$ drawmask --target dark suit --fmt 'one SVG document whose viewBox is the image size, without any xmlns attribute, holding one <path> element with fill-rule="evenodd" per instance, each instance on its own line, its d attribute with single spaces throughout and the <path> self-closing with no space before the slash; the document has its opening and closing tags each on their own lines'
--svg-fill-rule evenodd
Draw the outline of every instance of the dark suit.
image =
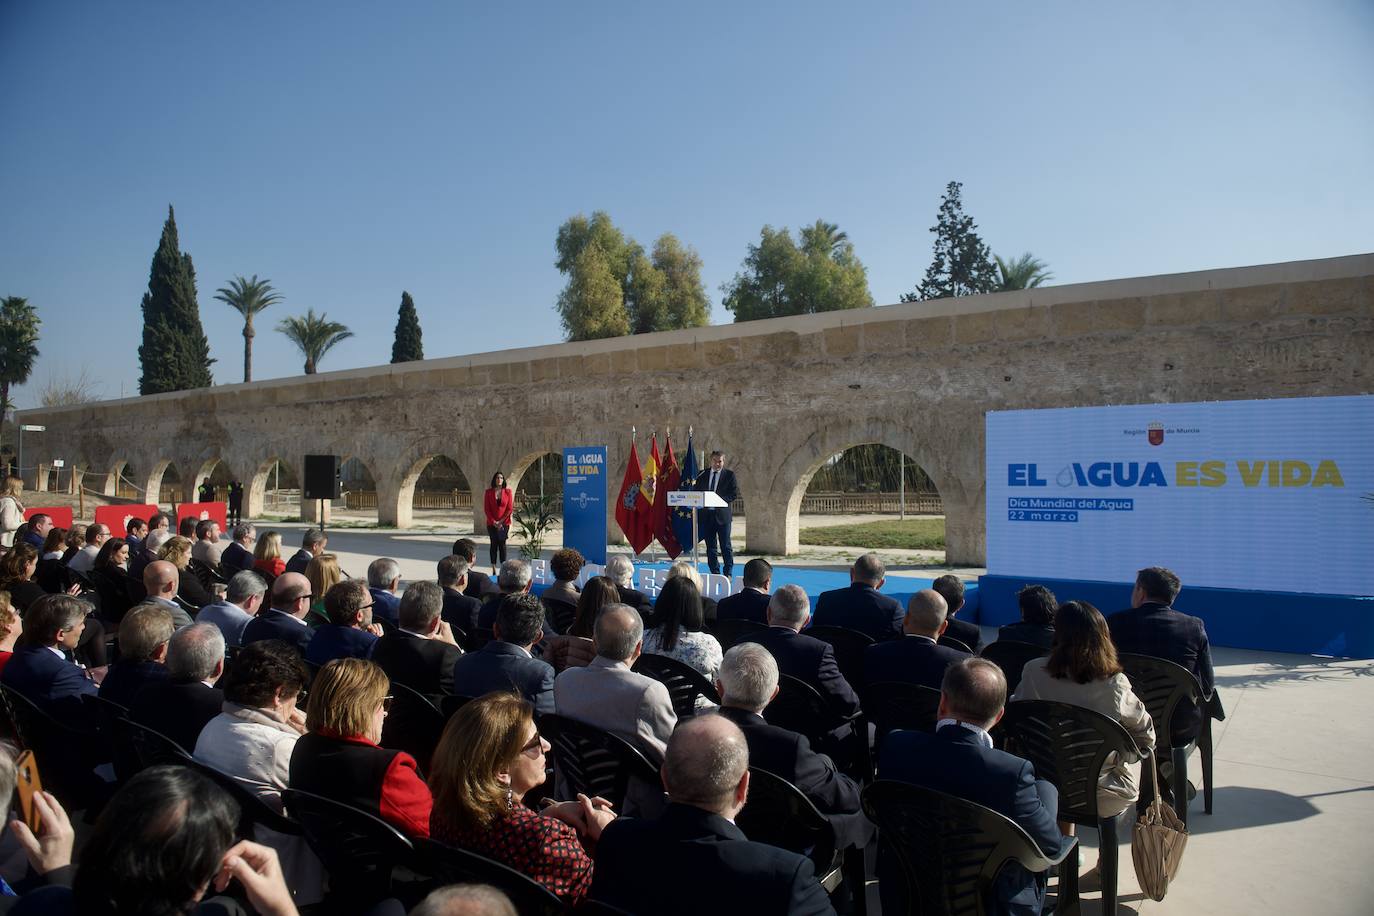
<svg viewBox="0 0 1374 916">
<path fill-rule="evenodd" d="M 252 553 L 241 544 L 237 542 L 231 542 L 222 553 L 220 564 L 222 572 L 230 577 L 237 572 L 251 570 L 255 559 Z"/>
<path fill-rule="evenodd" d="M 1209 644 L 1203 621 L 1159 603 L 1145 602 L 1140 607 L 1112 614 L 1107 620 L 1112 638 L 1119 652 L 1153 656 L 1179 664 L 1197 677 L 1205 694 L 1210 695 L 1215 687 Z M 1171 727 L 1171 734 L 1175 745 L 1186 744 L 1197 738 L 1201 728 L 1201 712 L 1195 704 L 1184 701 L 1177 707 Z"/>
<path fill-rule="evenodd" d="M 637 610 L 646 622 L 646 628 L 650 628 L 650 623 L 653 619 L 653 612 L 652 601 L 647 594 L 634 588 L 617 586 L 621 602 Z"/>
<path fill-rule="evenodd" d="M 944 635 L 958 640 L 966 645 L 971 649 L 973 654 L 978 654 L 981 649 L 982 643 L 981 629 L 975 624 L 952 617 L 948 619 L 948 625 Z"/>
<path fill-rule="evenodd" d="M 864 679 L 867 684 L 892 681 L 918 684 L 939 690 L 947 666 L 971 656 L 961 651 L 937 644 L 925 637 L 908 635 L 901 639 L 866 647 L 864 654 Z"/>
<path fill-rule="evenodd" d="M 738 828 L 720 816 L 692 806 L 672 803 L 657 820 L 621 817 L 606 827 L 598 843 L 590 897 L 633 913 L 661 916 L 697 916 L 704 913 L 747 913 L 751 916 L 803 916 L 835 913 L 816 879 L 811 862 L 798 854 L 748 840 Z M 662 868 L 669 861 L 682 880 L 665 883 Z"/>
<path fill-rule="evenodd" d="M 242 645 L 268 639 L 277 639 L 295 647 L 304 655 L 313 636 L 313 631 L 302 621 L 285 612 L 275 609 L 269 609 L 261 612 L 245 626 L 242 637 Z"/>
<path fill-rule="evenodd" d="M 479 600 L 461 592 L 457 592 L 449 588 L 443 588 L 442 619 L 453 627 L 457 627 L 465 633 L 469 633 L 476 627 L 482 604 Z"/>
<path fill-rule="evenodd" d="M 174 740 L 189 753 L 193 751 L 201 731 L 208 722 L 222 711 L 223 692 L 198 681 L 169 681 L 146 685 L 137 692 L 129 709 L 129 718 Z"/>
<path fill-rule="evenodd" d="M 831 759 L 812 750 L 807 739 L 800 734 L 768 724 L 762 716 L 742 709 L 721 706 L 718 713 L 738 725 L 745 736 L 748 745 L 750 766 L 765 770 L 792 783 L 827 817 L 835 831 L 837 843 L 840 847 L 863 847 L 873 838 L 874 826 L 862 812 L 859 784 L 839 772 Z"/>
<path fill-rule="evenodd" d="M 131 706 L 135 696 L 143 686 L 164 683 L 170 679 L 165 665 L 155 661 L 132 661 L 120 660 L 110 666 L 99 688 L 98 694 L 101 698 L 119 704 L 127 709 Z"/>
<path fill-rule="evenodd" d="M 97 687 L 75 664 L 60 657 L 47 647 L 25 645 L 17 647 L 0 674 L 0 682 L 22 694 L 36 705 L 53 716 L 77 725 L 94 723 L 95 717 L 86 712 L 87 708 L 81 700 L 81 695 L 97 695 Z"/>
<path fill-rule="evenodd" d="M 301 547 L 286 563 L 284 572 L 294 572 L 304 575 L 309 563 L 313 556 L 307 549 Z"/>
<path fill-rule="evenodd" d="M 476 652 L 469 653 L 457 659 L 453 671 L 451 692 L 461 695 L 479 697 L 491 692 L 515 690 L 534 706 L 536 713 L 551 713 L 555 711 L 553 691 L 555 674 L 552 666 L 542 660 L 530 657 L 521 647 L 505 642 L 493 640 Z"/>
<path fill-rule="evenodd" d="M 375 634 L 353 627 L 346 627 L 333 624 L 323 624 L 315 629 L 304 654 L 305 660 L 313 664 L 322 666 L 337 658 L 354 658 L 369 659 L 379 638 Z"/>
<path fill-rule="evenodd" d="M 1022 621 L 1001 626 L 998 630 L 997 641 L 1015 641 L 1037 646 L 1049 650 L 1052 646 L 1055 631 L 1052 624 L 1033 624 Z"/>
<path fill-rule="evenodd" d="M 906 612 L 895 598 L 883 594 L 868 584 L 853 582 L 846 588 L 823 592 L 817 601 L 811 626 L 837 626 L 861 631 L 878 641 L 896 638 L 902 635 L 902 623 Z"/>
<path fill-rule="evenodd" d="M 719 470 L 714 492 L 726 503 L 725 507 L 700 509 L 699 518 L 700 532 L 707 546 L 708 566 L 711 572 L 730 576 L 733 569 L 733 551 L 731 541 L 732 511 L 729 505 L 740 496 L 734 472 L 728 468 Z M 699 491 L 710 491 L 713 471 L 709 467 L 697 477 L 695 489 Z M 718 564 L 717 543 L 724 567 Z"/>
<path fill-rule="evenodd" d="M 467 583 L 463 594 L 480 602 L 485 594 L 494 590 L 494 586 L 489 575 L 470 567 L 467 573 Z"/>
<path fill-rule="evenodd" d="M 860 702 L 857 695 L 838 668 L 832 646 L 828 643 L 783 627 L 773 626 L 768 631 L 749 637 L 746 641 L 756 642 L 768 649 L 777 663 L 780 673 L 802 680 L 818 690 L 827 700 L 838 716 L 848 718 L 859 712 Z"/>
<path fill-rule="evenodd" d="M 372 661 L 379 665 L 391 680 L 430 697 L 453 693 L 453 674 L 455 662 L 463 655 L 461 649 L 442 641 L 425 638 L 397 629 L 379 639 L 373 649 Z"/>
<path fill-rule="evenodd" d="M 400 597 L 387 589 L 369 586 L 369 591 L 373 600 L 372 614 L 374 618 L 383 618 L 399 627 L 399 611 Z"/>
<path fill-rule="evenodd" d="M 934 735 L 901 729 L 890 734 L 882 745 L 877 778 L 903 781 L 967 800 L 1001 813 L 1018 824 L 1044 854 L 1052 857 L 1073 840 L 1062 837 L 1056 822 L 1058 792 L 1050 784 L 1036 780 L 1031 762 L 985 746 L 974 732 L 960 725 L 947 725 Z M 1046 877 L 1033 875 L 1014 863 L 999 874 L 996 885 L 1003 912 L 1028 915 L 1042 912 Z M 879 888 L 885 885 L 884 871 L 892 875 L 884 856 L 879 855 Z M 883 911 L 900 912 L 899 903 L 883 895 Z"/>
<path fill-rule="evenodd" d="M 767 610 L 770 599 L 769 594 L 747 586 L 740 592 L 721 599 L 717 604 L 716 620 L 739 619 L 767 624 Z"/>
</svg>

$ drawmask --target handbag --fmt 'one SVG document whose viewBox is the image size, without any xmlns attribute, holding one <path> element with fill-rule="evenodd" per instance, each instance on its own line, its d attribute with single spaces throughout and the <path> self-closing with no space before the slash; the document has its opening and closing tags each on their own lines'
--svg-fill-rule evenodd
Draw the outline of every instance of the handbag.
<svg viewBox="0 0 1374 916">
<path fill-rule="evenodd" d="M 1138 882 L 1143 892 L 1155 901 L 1163 901 L 1170 883 L 1178 873 L 1188 838 L 1187 828 L 1171 806 L 1164 803 L 1159 792 L 1157 768 L 1154 752 L 1145 755 L 1149 758 L 1154 796 L 1152 801 L 1136 822 L 1131 843 L 1131 853 Z"/>
</svg>

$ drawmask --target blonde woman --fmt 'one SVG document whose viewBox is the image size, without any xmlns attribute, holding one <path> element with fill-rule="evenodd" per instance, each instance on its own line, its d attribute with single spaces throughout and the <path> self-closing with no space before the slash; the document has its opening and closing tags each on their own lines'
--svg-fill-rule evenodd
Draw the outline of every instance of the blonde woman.
<svg viewBox="0 0 1374 916">
<path fill-rule="evenodd" d="M 305 621 L 313 628 L 331 622 L 324 606 L 324 597 L 332 586 L 343 580 L 343 575 L 338 563 L 337 555 L 330 553 L 322 553 L 310 559 L 305 571 L 305 575 L 311 586 L 312 601 Z"/>
<path fill-rule="evenodd" d="M 15 532 L 24 522 L 24 507 L 20 498 L 23 487 L 22 479 L 12 475 L 6 477 L 0 487 L 0 547 L 8 548 L 14 545 Z"/>
<path fill-rule="evenodd" d="M 717 603 L 706 596 L 703 579 L 693 563 L 685 559 L 679 559 L 673 563 L 668 572 L 667 580 L 680 577 L 688 579 L 695 584 L 701 601 L 704 625 L 708 625 L 716 621 Z M 652 621 L 646 621 L 646 629 L 657 623 L 657 614 Z"/>
<path fill-rule="evenodd" d="M 259 538 L 254 549 L 254 558 L 253 569 L 263 575 L 270 589 L 274 580 L 284 572 L 286 565 L 281 554 L 281 547 L 282 541 L 280 533 L 276 531 L 268 531 Z"/>
<path fill-rule="evenodd" d="M 214 597 L 188 568 L 191 557 L 192 542 L 188 538 L 177 536 L 168 540 L 158 553 L 158 558 L 172 563 L 178 568 L 179 578 L 177 597 L 191 607 L 198 609 L 213 603 Z"/>
<path fill-rule="evenodd" d="M 12 606 L 8 592 L 0 591 L 0 673 L 13 654 L 16 642 L 23 632 L 22 618 Z"/>
</svg>

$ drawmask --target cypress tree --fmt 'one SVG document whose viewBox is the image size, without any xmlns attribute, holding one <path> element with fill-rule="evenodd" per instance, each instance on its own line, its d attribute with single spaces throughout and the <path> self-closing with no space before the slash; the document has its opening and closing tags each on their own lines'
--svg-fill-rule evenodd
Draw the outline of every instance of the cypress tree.
<svg viewBox="0 0 1374 916">
<path fill-rule="evenodd" d="M 412 298 L 408 292 L 403 291 L 395 331 L 391 364 L 423 359 L 422 332 L 415 306 Z"/>
<path fill-rule="evenodd" d="M 208 342 L 200 322 L 193 263 L 189 254 L 181 251 L 172 206 L 169 211 L 151 267 L 148 291 L 142 297 L 143 327 L 143 342 L 139 349 L 141 367 L 140 394 L 150 394 L 211 386 L 212 382 Z"/>
</svg>

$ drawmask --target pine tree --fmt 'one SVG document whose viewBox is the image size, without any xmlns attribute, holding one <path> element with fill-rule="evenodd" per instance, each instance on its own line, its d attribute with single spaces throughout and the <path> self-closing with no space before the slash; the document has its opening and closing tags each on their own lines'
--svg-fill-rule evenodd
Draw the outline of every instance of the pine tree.
<svg viewBox="0 0 1374 916">
<path fill-rule="evenodd" d="M 396 363 L 423 360 L 422 331 L 413 299 L 408 292 L 403 290 L 395 332 L 391 362 Z"/>
<path fill-rule="evenodd" d="M 917 289 L 902 296 L 902 301 L 919 301 L 991 292 L 997 288 L 998 279 L 989 248 L 976 233 L 976 223 L 962 211 L 961 182 L 950 182 L 943 197 L 936 226 L 929 230 L 936 235 L 933 259 Z"/>
<path fill-rule="evenodd" d="M 173 209 L 171 205 L 151 267 L 148 292 L 142 297 L 143 327 L 143 342 L 139 349 L 141 367 L 140 394 L 151 394 L 211 386 L 212 382 L 208 342 L 200 321 L 192 259 L 189 254 L 180 251 Z"/>
</svg>

